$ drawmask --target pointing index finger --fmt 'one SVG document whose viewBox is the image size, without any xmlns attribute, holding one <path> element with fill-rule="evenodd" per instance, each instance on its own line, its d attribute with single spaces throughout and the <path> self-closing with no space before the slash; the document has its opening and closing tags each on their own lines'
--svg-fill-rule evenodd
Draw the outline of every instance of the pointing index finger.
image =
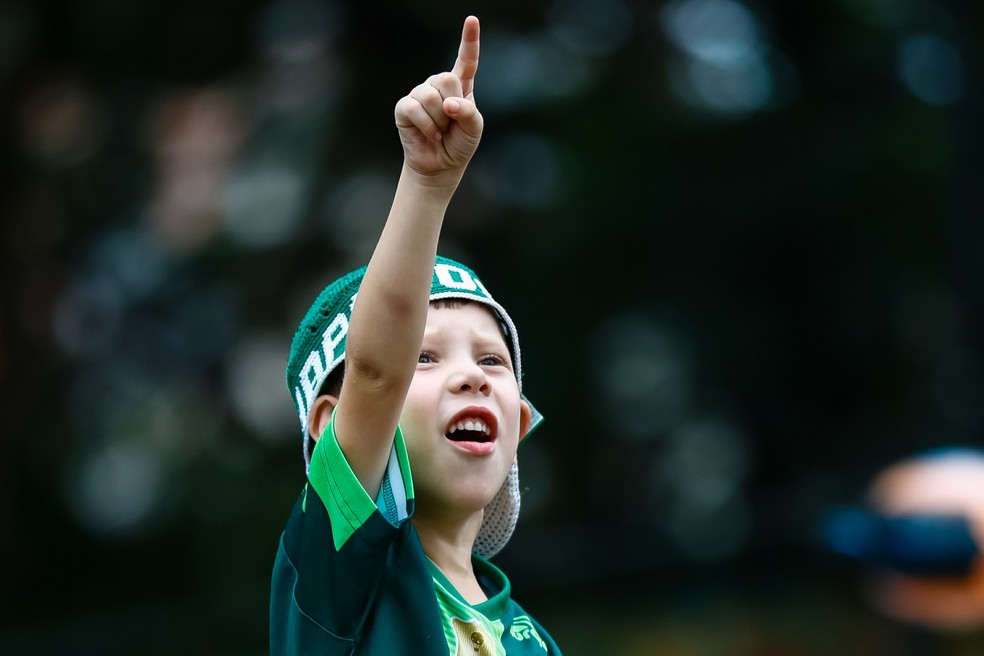
<svg viewBox="0 0 984 656">
<path fill-rule="evenodd" d="M 451 72 L 461 80 L 462 86 L 462 96 L 468 98 L 472 96 L 474 89 L 474 79 L 478 68 L 479 56 L 479 43 L 480 27 L 478 18 L 474 16 L 468 16 L 465 20 L 457 59 Z"/>
</svg>

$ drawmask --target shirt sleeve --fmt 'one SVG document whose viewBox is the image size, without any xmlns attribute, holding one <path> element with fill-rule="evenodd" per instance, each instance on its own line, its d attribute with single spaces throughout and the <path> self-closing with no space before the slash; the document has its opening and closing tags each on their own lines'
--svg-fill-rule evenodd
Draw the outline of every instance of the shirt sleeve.
<svg viewBox="0 0 984 656">
<path fill-rule="evenodd" d="M 313 451 L 308 477 L 312 487 L 324 504 L 329 515 L 335 549 L 340 550 L 356 531 L 378 510 L 387 521 L 396 528 L 412 514 L 413 489 L 411 472 L 404 438 L 398 426 L 377 500 L 373 500 L 365 490 L 352 470 L 337 440 L 333 418 Z"/>
<path fill-rule="evenodd" d="M 411 525 L 406 520 L 413 512 L 413 492 L 411 474 L 402 432 L 397 430 L 378 499 L 374 501 L 362 487 L 344 456 L 331 424 L 314 450 L 309 471 L 309 480 L 292 511 L 280 541 L 271 580 L 270 641 L 272 656 L 307 654 L 351 654 L 377 602 L 381 587 L 391 574 L 390 563 L 397 563 L 410 535 Z"/>
</svg>

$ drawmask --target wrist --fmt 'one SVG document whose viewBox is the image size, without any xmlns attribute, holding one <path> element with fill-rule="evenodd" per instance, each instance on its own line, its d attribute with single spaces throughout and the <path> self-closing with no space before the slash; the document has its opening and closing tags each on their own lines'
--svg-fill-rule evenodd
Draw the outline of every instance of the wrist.
<svg viewBox="0 0 984 656">
<path fill-rule="evenodd" d="M 463 170 L 449 170 L 426 174 L 418 172 L 405 162 L 401 174 L 401 183 L 417 189 L 422 193 L 435 198 L 445 197 L 449 200 L 456 190 L 463 176 Z"/>
</svg>

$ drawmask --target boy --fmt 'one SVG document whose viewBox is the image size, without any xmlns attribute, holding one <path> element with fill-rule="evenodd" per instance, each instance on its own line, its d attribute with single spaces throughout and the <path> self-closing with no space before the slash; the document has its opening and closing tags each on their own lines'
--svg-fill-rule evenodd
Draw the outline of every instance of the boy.
<svg viewBox="0 0 984 656">
<path fill-rule="evenodd" d="M 470 269 L 435 254 L 445 210 L 480 140 L 484 124 L 472 94 L 479 53 L 479 22 L 468 16 L 453 71 L 432 76 L 396 104 L 395 114 L 405 159 L 391 211 L 368 266 L 336 280 L 319 295 L 294 336 L 286 379 L 301 419 L 309 481 L 284 530 L 273 574 L 271 613 L 271 652 L 275 654 L 495 655 L 560 654 L 551 637 L 511 599 L 507 577 L 485 560 L 506 544 L 519 513 L 517 445 L 540 420 L 520 391 L 520 352 L 515 326 Z"/>
</svg>

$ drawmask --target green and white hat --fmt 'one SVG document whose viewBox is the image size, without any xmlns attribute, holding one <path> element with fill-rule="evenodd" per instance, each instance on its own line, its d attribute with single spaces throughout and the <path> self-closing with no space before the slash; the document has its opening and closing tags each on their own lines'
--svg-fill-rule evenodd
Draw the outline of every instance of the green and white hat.
<svg viewBox="0 0 984 656">
<path fill-rule="evenodd" d="M 326 379 L 344 360 L 346 338 L 353 305 L 366 269 L 362 267 L 335 280 L 320 293 L 300 323 L 292 342 L 286 375 L 287 386 L 291 394 L 300 420 L 305 468 L 310 468 L 310 458 L 307 431 L 310 408 Z M 474 272 L 467 267 L 450 259 L 439 256 L 435 259 L 430 299 L 459 298 L 483 303 L 493 310 L 505 334 L 513 361 L 516 379 L 522 394 L 521 352 L 516 327 L 506 311 L 491 295 Z M 489 558 L 502 549 L 510 538 L 518 519 L 520 504 L 518 466 L 514 463 L 506 481 L 491 503 L 486 507 L 483 522 L 473 549 L 478 555 Z M 542 422 L 542 415 L 530 404 L 532 416 L 528 434 Z"/>
</svg>

